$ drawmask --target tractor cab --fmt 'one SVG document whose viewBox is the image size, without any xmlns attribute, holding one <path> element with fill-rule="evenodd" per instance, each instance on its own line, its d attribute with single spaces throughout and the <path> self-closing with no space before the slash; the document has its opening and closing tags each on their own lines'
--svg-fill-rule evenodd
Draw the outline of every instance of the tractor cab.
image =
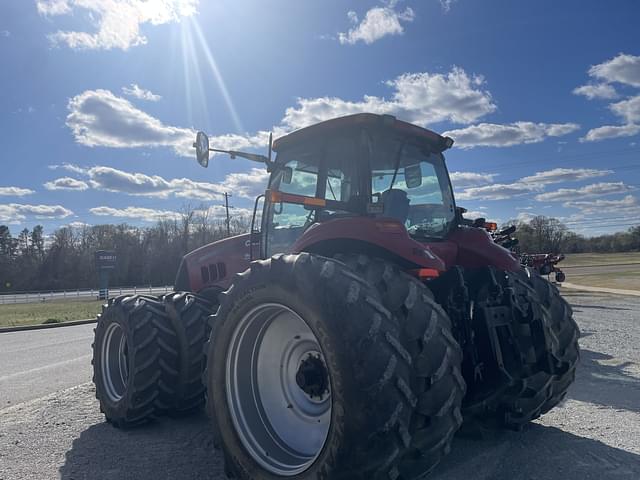
<svg viewBox="0 0 640 480">
<path fill-rule="evenodd" d="M 276 141 L 272 147 L 277 153 L 271 173 L 262 222 L 264 256 L 285 251 L 312 225 L 340 218 L 359 216 L 393 219 L 404 226 L 411 237 L 433 239 L 444 238 L 455 222 L 455 203 L 442 151 L 452 144 L 451 140 L 388 116 L 360 114 L 328 121 L 297 131 Z"/>
<path fill-rule="evenodd" d="M 326 121 L 297 131 L 273 141 L 272 149 L 276 154 L 275 159 L 259 155 L 228 152 L 232 157 L 240 156 L 265 163 L 270 174 L 261 217 L 259 257 L 266 258 L 276 253 L 289 251 L 305 232 L 318 224 L 323 224 L 339 219 L 362 217 L 373 220 L 382 219 L 394 222 L 412 238 L 422 242 L 444 239 L 456 223 L 456 209 L 449 177 L 442 152 L 453 145 L 453 140 L 430 131 L 396 119 L 391 115 L 357 114 Z M 207 150 L 222 152 L 209 148 L 207 139 L 200 134 L 196 144 L 198 159 L 203 166 L 208 160 Z M 257 226 L 259 197 L 255 204 L 253 225 Z M 257 258 L 258 248 L 250 257 Z"/>
</svg>

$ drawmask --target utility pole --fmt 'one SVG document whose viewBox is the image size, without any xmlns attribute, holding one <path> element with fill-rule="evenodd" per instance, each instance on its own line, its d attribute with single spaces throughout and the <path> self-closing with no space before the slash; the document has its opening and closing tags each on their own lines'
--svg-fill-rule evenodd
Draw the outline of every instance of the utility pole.
<svg viewBox="0 0 640 480">
<path fill-rule="evenodd" d="M 233 196 L 225 192 L 224 195 L 225 199 L 226 219 L 225 223 L 226 223 L 227 232 L 227 236 L 230 237 L 230 221 L 229 208 L 228 197 Z"/>
</svg>

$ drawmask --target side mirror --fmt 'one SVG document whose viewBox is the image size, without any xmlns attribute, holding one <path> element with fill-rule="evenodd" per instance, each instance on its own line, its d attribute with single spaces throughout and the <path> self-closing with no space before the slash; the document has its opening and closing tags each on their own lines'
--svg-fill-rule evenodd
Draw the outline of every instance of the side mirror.
<svg viewBox="0 0 640 480">
<path fill-rule="evenodd" d="M 405 167 L 404 171 L 405 181 L 408 188 L 414 188 L 418 187 L 422 185 L 422 173 L 421 168 L 419 163 L 414 165 L 410 165 Z"/>
<path fill-rule="evenodd" d="M 207 135 L 203 132 L 199 131 L 196 136 L 196 140 L 193 145 L 196 149 L 196 158 L 199 164 L 204 168 L 208 167 L 209 157 L 209 140 Z"/>
</svg>

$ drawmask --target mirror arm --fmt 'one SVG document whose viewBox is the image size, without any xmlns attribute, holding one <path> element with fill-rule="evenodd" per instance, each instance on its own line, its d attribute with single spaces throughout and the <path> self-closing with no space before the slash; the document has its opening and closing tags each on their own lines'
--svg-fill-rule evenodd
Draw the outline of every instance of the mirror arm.
<svg viewBox="0 0 640 480">
<path fill-rule="evenodd" d="M 224 153 L 230 155 L 231 158 L 239 157 L 258 162 L 268 164 L 270 163 L 269 158 L 263 155 L 230 150 L 226 150 L 211 148 L 209 148 L 209 151 L 220 153 Z"/>
</svg>

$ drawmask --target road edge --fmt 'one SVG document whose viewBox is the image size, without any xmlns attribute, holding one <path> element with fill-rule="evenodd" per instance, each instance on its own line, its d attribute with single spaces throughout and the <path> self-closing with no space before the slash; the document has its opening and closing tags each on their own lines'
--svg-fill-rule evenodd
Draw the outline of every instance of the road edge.
<svg viewBox="0 0 640 480">
<path fill-rule="evenodd" d="M 21 331 L 36 330 L 54 328 L 88 324 L 97 322 L 96 318 L 92 319 L 88 319 L 71 321 L 66 322 L 43 324 L 31 325 L 25 325 L 4 327 L 0 327 L 0 333 L 7 333 Z"/>
<path fill-rule="evenodd" d="M 588 286 L 578 285 L 566 282 L 563 282 L 560 287 L 573 290 L 578 290 L 597 293 L 605 293 L 621 295 L 632 296 L 636 296 L 640 297 L 640 291 L 634 290 L 612 289 L 612 288 Z"/>
</svg>

